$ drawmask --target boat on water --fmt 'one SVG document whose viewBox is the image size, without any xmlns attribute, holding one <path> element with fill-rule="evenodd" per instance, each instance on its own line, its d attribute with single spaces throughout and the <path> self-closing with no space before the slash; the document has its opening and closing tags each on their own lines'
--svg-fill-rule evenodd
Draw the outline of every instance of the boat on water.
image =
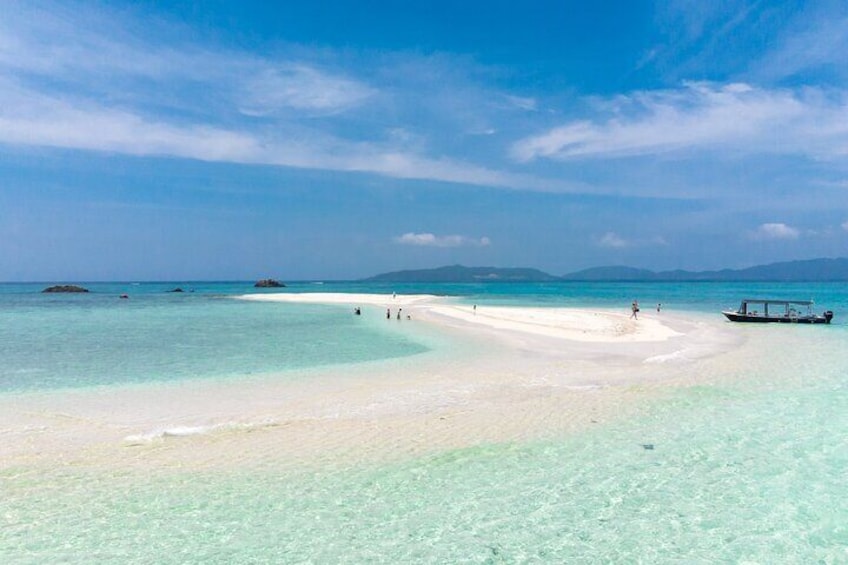
<svg viewBox="0 0 848 565">
<path fill-rule="evenodd" d="M 814 301 L 795 301 L 764 299 L 744 299 L 741 303 L 739 309 L 735 311 L 725 311 L 721 312 L 731 321 L 736 322 L 771 323 L 794 323 L 817 324 L 829 324 L 833 316 L 833 312 L 829 310 L 825 311 L 821 314 L 815 314 L 812 310 Z"/>
</svg>

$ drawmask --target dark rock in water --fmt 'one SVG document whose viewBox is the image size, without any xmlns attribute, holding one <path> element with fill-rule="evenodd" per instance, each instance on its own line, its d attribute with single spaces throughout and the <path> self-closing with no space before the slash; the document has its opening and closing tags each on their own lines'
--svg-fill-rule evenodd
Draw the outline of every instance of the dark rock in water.
<svg viewBox="0 0 848 565">
<path fill-rule="evenodd" d="M 41 292 L 46 293 L 85 293 L 89 292 L 89 290 L 79 286 L 73 285 L 57 285 L 46 288 Z"/>
<path fill-rule="evenodd" d="M 255 283 L 254 287 L 259 288 L 281 288 L 287 286 L 281 282 L 274 279 L 262 279 Z"/>
<path fill-rule="evenodd" d="M 185 291 L 182 288 L 178 287 L 174 289 L 167 292 L 177 293 L 181 293 Z"/>
<path fill-rule="evenodd" d="M 648 450 L 654 450 L 654 444 L 642 444 L 643 449 Z"/>
</svg>

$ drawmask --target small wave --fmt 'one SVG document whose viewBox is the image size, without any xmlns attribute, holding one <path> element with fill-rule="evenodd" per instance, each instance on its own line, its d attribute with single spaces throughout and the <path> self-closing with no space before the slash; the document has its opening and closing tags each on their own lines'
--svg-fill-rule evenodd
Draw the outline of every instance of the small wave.
<svg viewBox="0 0 848 565">
<path fill-rule="evenodd" d="M 173 437 L 188 437 L 226 431 L 249 431 L 254 429 L 277 426 L 277 422 L 272 420 L 257 422 L 230 422 L 218 424 L 202 426 L 178 426 L 151 431 L 146 433 L 129 435 L 124 438 L 124 442 L 128 445 L 142 445 Z"/>
<path fill-rule="evenodd" d="M 10 374 L 21 375 L 26 375 L 30 374 L 43 373 L 47 370 L 43 368 L 20 368 L 18 369 L 13 369 Z"/>
<path fill-rule="evenodd" d="M 17 434 L 40 433 L 48 431 L 50 428 L 47 426 L 28 426 L 18 429 L 0 429 L 0 435 L 13 434 Z"/>
<path fill-rule="evenodd" d="M 678 350 L 668 354 L 660 355 L 649 357 L 644 360 L 645 363 L 664 363 L 669 362 L 686 360 L 685 350 Z"/>
<path fill-rule="evenodd" d="M 606 387 L 596 384 L 587 384 L 585 385 L 566 385 L 562 387 L 568 390 L 591 391 L 600 390 Z"/>
<path fill-rule="evenodd" d="M 192 427 L 186 426 L 180 426 L 173 428 L 164 430 L 162 433 L 163 437 L 179 437 L 204 434 L 215 429 L 215 426 L 196 426 Z"/>
</svg>

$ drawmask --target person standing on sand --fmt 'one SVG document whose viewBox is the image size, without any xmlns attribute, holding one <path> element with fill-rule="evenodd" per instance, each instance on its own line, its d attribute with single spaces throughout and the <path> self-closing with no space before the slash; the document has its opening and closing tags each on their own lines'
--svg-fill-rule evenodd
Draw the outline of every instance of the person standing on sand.
<svg viewBox="0 0 848 565">
<path fill-rule="evenodd" d="M 397 314 L 397 320 L 401 320 L 401 316 L 402 308 L 399 308 Z"/>
<path fill-rule="evenodd" d="M 632 313 L 630 319 L 635 319 L 639 320 L 637 314 L 639 311 L 638 301 L 634 299 L 631 306 Z"/>
</svg>

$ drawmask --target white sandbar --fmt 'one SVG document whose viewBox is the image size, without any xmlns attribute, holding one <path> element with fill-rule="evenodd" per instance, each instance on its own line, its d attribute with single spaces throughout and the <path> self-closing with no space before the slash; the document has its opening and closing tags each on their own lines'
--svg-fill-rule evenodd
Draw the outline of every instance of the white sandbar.
<svg viewBox="0 0 848 565">
<path fill-rule="evenodd" d="M 438 296 L 425 294 L 405 295 L 393 295 L 350 293 L 275 293 L 271 294 L 250 294 L 244 295 L 238 298 L 257 301 L 325 304 L 348 305 L 354 306 L 359 305 L 367 305 L 389 307 L 405 307 L 416 304 L 429 303 L 439 300 Z"/>
<path fill-rule="evenodd" d="M 390 309 L 415 307 L 416 314 L 430 314 L 426 319 L 448 318 L 473 326 L 505 331 L 534 334 L 547 337 L 578 341 L 605 342 L 643 342 L 664 341 L 681 334 L 658 319 L 644 316 L 640 319 L 632 319 L 629 314 L 609 311 L 568 308 L 554 308 L 490 306 L 480 307 L 452 304 L 444 298 L 431 295 L 400 295 L 321 293 L 257 294 L 245 295 L 239 298 L 259 301 L 346 305 L 352 307 L 365 305 L 385 307 Z"/>
</svg>

